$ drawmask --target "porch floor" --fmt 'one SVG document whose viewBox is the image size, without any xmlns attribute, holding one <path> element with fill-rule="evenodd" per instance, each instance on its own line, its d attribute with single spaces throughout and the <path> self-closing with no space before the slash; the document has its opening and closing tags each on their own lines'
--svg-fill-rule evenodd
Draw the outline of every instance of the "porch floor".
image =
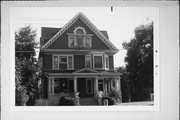
<svg viewBox="0 0 180 120">
<path fill-rule="evenodd" d="M 98 105 L 96 100 L 94 99 L 96 98 L 91 97 L 89 98 L 80 98 L 80 105 L 85 106 L 97 106 Z"/>
</svg>

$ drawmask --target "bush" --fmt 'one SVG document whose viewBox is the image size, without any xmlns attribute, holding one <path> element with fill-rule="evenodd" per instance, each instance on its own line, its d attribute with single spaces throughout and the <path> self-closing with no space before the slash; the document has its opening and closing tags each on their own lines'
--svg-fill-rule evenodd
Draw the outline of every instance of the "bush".
<svg viewBox="0 0 180 120">
<path fill-rule="evenodd" d="M 60 98 L 59 103 L 58 105 L 63 106 L 74 106 L 78 105 L 78 100 L 75 98 L 70 97 L 66 96 L 64 96 Z"/>
<path fill-rule="evenodd" d="M 112 90 L 109 94 L 108 96 L 111 97 L 115 98 L 115 100 L 123 101 L 122 100 L 121 91 L 117 91 L 116 89 L 112 89 Z"/>
<path fill-rule="evenodd" d="M 116 100 L 114 98 L 106 96 L 107 97 L 103 97 L 102 99 L 102 103 L 104 106 L 104 100 L 108 100 L 108 105 L 115 105 L 116 104 Z"/>
</svg>

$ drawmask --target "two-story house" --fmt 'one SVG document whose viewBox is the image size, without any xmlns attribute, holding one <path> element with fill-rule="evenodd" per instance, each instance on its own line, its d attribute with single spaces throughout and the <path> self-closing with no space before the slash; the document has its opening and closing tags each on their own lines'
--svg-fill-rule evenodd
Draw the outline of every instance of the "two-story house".
<svg viewBox="0 0 180 120">
<path fill-rule="evenodd" d="M 41 43 L 39 60 L 42 60 L 43 72 L 47 73 L 49 77 L 48 81 L 41 82 L 43 89 L 42 93 L 43 98 L 47 98 L 53 100 L 59 99 L 61 93 L 67 94 L 79 92 L 79 98 L 90 97 L 94 97 L 98 91 L 103 91 L 105 94 L 111 91 L 112 87 L 119 91 L 120 91 L 120 73 L 114 72 L 114 68 L 113 57 L 118 51 L 118 50 L 110 41 L 108 36 L 107 31 L 102 31 L 97 28 L 84 14 L 80 12 L 76 15 L 66 24 L 61 28 L 54 28 L 42 27 L 41 32 L 41 36 L 40 41 Z"/>
</svg>

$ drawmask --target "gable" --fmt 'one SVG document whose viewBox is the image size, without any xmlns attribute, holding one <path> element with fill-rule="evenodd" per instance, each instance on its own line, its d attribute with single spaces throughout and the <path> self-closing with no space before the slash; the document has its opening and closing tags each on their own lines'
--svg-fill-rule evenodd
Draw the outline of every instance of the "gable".
<svg viewBox="0 0 180 120">
<path fill-rule="evenodd" d="M 70 33 L 74 33 L 72 32 L 76 29 L 75 28 L 80 26 L 84 28 L 87 34 L 91 34 L 93 35 L 92 38 L 92 48 L 90 49 L 102 49 L 109 50 L 110 48 L 95 34 L 94 33 L 81 19 L 79 19 L 74 23 L 60 36 L 47 48 L 50 49 L 69 49 L 68 46 L 68 35 L 66 34 Z"/>
<path fill-rule="evenodd" d="M 89 68 L 84 68 L 75 72 L 73 73 L 98 73 L 98 72 Z"/>
<path fill-rule="evenodd" d="M 63 28 L 48 41 L 42 48 L 42 49 L 46 49 L 50 47 L 55 41 L 58 41 L 56 40 L 61 38 L 59 37 L 63 35 L 61 34 L 65 34 L 63 33 L 68 30 L 75 22 L 77 22 L 78 19 L 80 19 L 84 22 L 83 23 L 87 25 L 86 28 L 88 25 L 89 30 L 90 28 L 92 32 L 93 30 L 94 35 L 95 33 L 96 35 L 106 46 L 107 47 L 115 52 L 118 52 L 118 49 L 111 43 L 107 37 L 108 37 L 105 32 L 100 32 L 93 24 L 93 22 L 92 24 L 90 20 L 89 22 L 89 20 L 85 15 L 80 12 L 81 13 L 79 13 L 68 22 Z M 63 45 L 67 45 L 67 42 L 63 44 Z"/>
</svg>

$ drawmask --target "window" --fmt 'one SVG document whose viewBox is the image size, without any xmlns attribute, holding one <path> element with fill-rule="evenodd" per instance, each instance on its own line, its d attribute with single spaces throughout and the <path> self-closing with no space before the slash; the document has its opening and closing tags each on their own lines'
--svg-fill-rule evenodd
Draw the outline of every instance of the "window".
<svg viewBox="0 0 180 120">
<path fill-rule="evenodd" d="M 103 79 L 99 79 L 98 82 L 98 89 L 99 91 L 103 91 L 104 89 L 103 83 Z"/>
<path fill-rule="evenodd" d="M 91 55 L 86 55 L 85 58 L 85 67 L 87 68 L 91 68 Z"/>
<path fill-rule="evenodd" d="M 100 68 L 103 68 L 103 57 L 100 55 L 96 56 L 98 55 L 94 56 L 94 68 L 98 68 L 96 69 Z"/>
<path fill-rule="evenodd" d="M 67 33 L 68 35 L 68 46 L 73 48 L 74 47 L 91 47 L 91 38 L 92 34 L 86 34 L 86 32 L 84 28 L 82 27 L 76 27 L 74 31 L 72 32 L 74 33 Z"/>
<path fill-rule="evenodd" d="M 59 68 L 62 69 L 67 69 L 67 56 L 59 56 Z"/>
<path fill-rule="evenodd" d="M 58 69 L 58 56 L 54 56 L 54 62 L 53 60 L 54 69 Z"/>
<path fill-rule="evenodd" d="M 71 55 L 54 55 L 53 58 L 53 69 L 73 69 L 73 56 Z"/>
<path fill-rule="evenodd" d="M 76 38 L 77 46 L 83 46 L 83 41 L 84 43 L 83 38 L 85 37 L 81 36 L 77 36 Z"/>
<path fill-rule="evenodd" d="M 68 56 L 68 67 L 69 69 L 73 69 L 73 60 L 72 56 Z"/>
<path fill-rule="evenodd" d="M 68 46 L 76 46 L 75 36 L 69 36 L 68 42 Z"/>
<path fill-rule="evenodd" d="M 106 62 L 105 63 L 107 64 L 105 65 L 108 70 L 109 68 L 109 58 L 106 54 L 105 59 Z"/>
</svg>

